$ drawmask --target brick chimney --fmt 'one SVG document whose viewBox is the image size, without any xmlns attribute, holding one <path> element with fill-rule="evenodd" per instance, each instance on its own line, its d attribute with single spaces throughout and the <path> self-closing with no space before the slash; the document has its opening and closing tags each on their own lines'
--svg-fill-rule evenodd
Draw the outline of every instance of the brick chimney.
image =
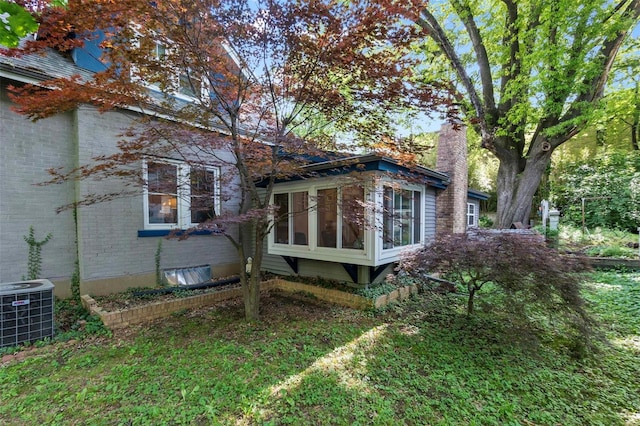
<svg viewBox="0 0 640 426">
<path fill-rule="evenodd" d="M 440 130 L 438 140 L 436 171 L 449 175 L 450 181 L 448 188 L 438 194 L 436 204 L 436 235 L 455 233 L 462 233 L 466 231 L 467 200 L 468 180 L 467 153 L 466 127 L 461 125 L 457 130 L 450 124 L 444 124 Z"/>
</svg>

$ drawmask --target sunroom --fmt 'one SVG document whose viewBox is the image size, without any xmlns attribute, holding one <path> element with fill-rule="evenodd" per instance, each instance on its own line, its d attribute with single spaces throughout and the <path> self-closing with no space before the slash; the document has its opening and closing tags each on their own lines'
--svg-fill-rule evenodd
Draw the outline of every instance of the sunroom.
<svg viewBox="0 0 640 426">
<path fill-rule="evenodd" d="M 419 247 L 435 235 L 435 203 L 437 191 L 447 188 L 448 176 L 423 167 L 406 167 L 392 159 L 374 155 L 367 155 L 317 163 L 307 166 L 305 171 L 314 175 L 277 182 L 270 202 L 276 207 L 273 217 L 274 226 L 267 240 L 267 255 L 263 264 L 266 271 L 341 279 L 361 284 L 371 283 L 400 259 L 401 252 Z"/>
</svg>

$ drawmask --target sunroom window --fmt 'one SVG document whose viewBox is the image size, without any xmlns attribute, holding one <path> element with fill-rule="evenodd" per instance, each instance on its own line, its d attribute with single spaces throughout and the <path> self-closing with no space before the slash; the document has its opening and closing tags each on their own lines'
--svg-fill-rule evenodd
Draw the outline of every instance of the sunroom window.
<svg viewBox="0 0 640 426">
<path fill-rule="evenodd" d="M 299 192 L 274 194 L 274 203 L 277 207 L 276 216 L 276 223 L 274 227 L 274 242 L 281 244 L 289 244 L 290 242 L 294 245 L 308 245 L 308 224 L 309 220 L 308 213 L 308 192 L 303 191 Z"/>
<path fill-rule="evenodd" d="M 421 219 L 422 209 L 421 192 L 385 186 L 383 192 L 383 249 L 388 249 L 421 243 Z"/>
<path fill-rule="evenodd" d="M 184 229 L 196 226 L 210 219 L 214 218 L 219 208 L 219 197 L 218 182 L 219 172 L 217 168 L 205 167 L 194 167 L 185 163 L 158 161 L 146 161 L 144 165 L 144 173 L 146 181 L 144 201 L 145 217 L 145 229 L 170 229 L 177 228 Z"/>
<path fill-rule="evenodd" d="M 311 194 L 307 191 L 280 193 L 274 195 L 274 203 L 276 207 L 274 228 L 273 232 L 275 244 L 309 246 L 309 231 L 314 232 L 315 246 L 323 248 L 352 249 L 362 250 L 364 246 L 364 189 L 360 186 L 349 186 L 338 188 L 326 188 L 314 190 Z M 309 199 L 315 199 L 314 220 L 310 221 Z"/>
</svg>

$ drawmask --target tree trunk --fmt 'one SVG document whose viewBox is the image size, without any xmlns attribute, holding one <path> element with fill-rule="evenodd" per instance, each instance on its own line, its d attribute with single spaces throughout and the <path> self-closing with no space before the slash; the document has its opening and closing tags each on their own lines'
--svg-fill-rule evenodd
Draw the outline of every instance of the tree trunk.
<svg viewBox="0 0 640 426">
<path fill-rule="evenodd" d="M 260 301 L 260 275 L 253 275 L 248 277 L 246 286 L 243 287 L 244 302 L 245 310 L 245 320 L 248 322 L 259 321 Z"/>
<path fill-rule="evenodd" d="M 543 140 L 534 141 L 534 143 L 522 170 L 520 166 L 522 159 L 513 154 L 504 155 L 500 160 L 497 179 L 497 227 L 503 229 L 509 228 L 515 223 L 519 222 L 528 227 L 534 197 L 551 158 L 552 149 L 542 150 Z"/>
<path fill-rule="evenodd" d="M 633 116 L 633 120 L 630 127 L 631 133 L 631 139 L 632 149 L 636 151 L 640 149 L 638 139 L 640 135 L 640 100 L 636 105 L 635 110 Z"/>
<path fill-rule="evenodd" d="M 519 168 L 517 158 L 501 159 L 498 170 L 496 188 L 497 198 L 497 205 L 496 226 L 501 229 L 510 227 L 513 222 L 515 221 L 513 217 L 509 215 L 509 206 L 513 205 L 514 195 L 517 189 L 517 185 Z"/>
<path fill-rule="evenodd" d="M 467 312 L 468 316 L 469 316 L 473 315 L 474 309 L 474 302 L 475 288 L 473 285 L 469 285 L 471 286 L 468 286 L 469 294 L 467 304 Z"/>
<path fill-rule="evenodd" d="M 247 242 L 247 245 L 253 245 L 251 270 L 246 279 L 246 285 L 243 285 L 243 291 L 245 311 L 245 320 L 249 322 L 254 321 L 259 321 L 260 317 L 260 303 L 261 267 L 264 254 L 264 242 L 261 236 L 264 235 L 264 229 L 257 229 L 252 233 L 255 237 L 255 241 Z M 258 221 L 258 224 L 245 224 L 248 226 L 252 226 L 265 228 L 269 225 Z"/>
</svg>

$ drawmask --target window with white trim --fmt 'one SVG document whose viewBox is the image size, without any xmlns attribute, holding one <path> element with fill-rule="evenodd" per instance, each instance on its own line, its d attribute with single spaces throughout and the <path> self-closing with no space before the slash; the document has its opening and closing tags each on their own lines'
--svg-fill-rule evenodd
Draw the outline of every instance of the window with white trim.
<svg viewBox="0 0 640 426">
<path fill-rule="evenodd" d="M 476 227 L 478 223 L 478 214 L 476 206 L 474 203 L 468 203 L 467 206 L 467 226 L 470 227 Z"/>
<path fill-rule="evenodd" d="M 383 193 L 383 249 L 389 249 L 416 244 L 419 244 L 422 240 L 422 228 L 421 224 L 422 208 L 422 193 L 418 191 L 396 188 L 389 186 L 384 186 Z"/>
<path fill-rule="evenodd" d="M 132 78 L 137 79 L 143 79 L 147 86 L 156 90 L 164 89 L 176 96 L 186 100 L 190 100 L 197 99 L 208 96 L 209 92 L 201 77 L 191 68 L 186 66 L 180 70 L 173 68 L 168 68 L 167 62 L 173 60 L 168 57 L 175 56 L 175 52 L 167 45 L 150 38 L 141 38 L 136 41 L 136 46 L 144 46 L 149 54 L 145 65 L 140 65 L 132 66 Z M 163 70 L 174 73 L 167 83 Z M 165 83 L 168 86 L 163 89 Z"/>
<path fill-rule="evenodd" d="M 273 204 L 277 207 L 274 213 L 275 221 L 273 235 L 275 244 L 307 246 L 310 240 L 310 232 L 314 234 L 315 247 L 364 250 L 364 187 L 352 186 L 324 188 L 310 191 L 288 192 L 273 194 Z M 315 199 L 314 214 L 310 217 L 309 198 Z"/>
<path fill-rule="evenodd" d="M 276 213 L 277 217 L 274 229 L 274 241 L 279 244 L 308 245 L 309 238 L 308 237 L 309 220 L 308 213 L 308 191 L 299 191 L 301 192 L 281 193 L 274 195 L 274 203 L 277 207 Z"/>
<path fill-rule="evenodd" d="M 147 160 L 143 165 L 144 178 L 146 183 L 144 193 L 145 229 L 185 229 L 193 227 L 215 217 L 219 211 L 220 198 L 219 193 L 219 169 L 214 167 L 197 167 L 181 162 L 160 160 L 156 161 Z"/>
</svg>

